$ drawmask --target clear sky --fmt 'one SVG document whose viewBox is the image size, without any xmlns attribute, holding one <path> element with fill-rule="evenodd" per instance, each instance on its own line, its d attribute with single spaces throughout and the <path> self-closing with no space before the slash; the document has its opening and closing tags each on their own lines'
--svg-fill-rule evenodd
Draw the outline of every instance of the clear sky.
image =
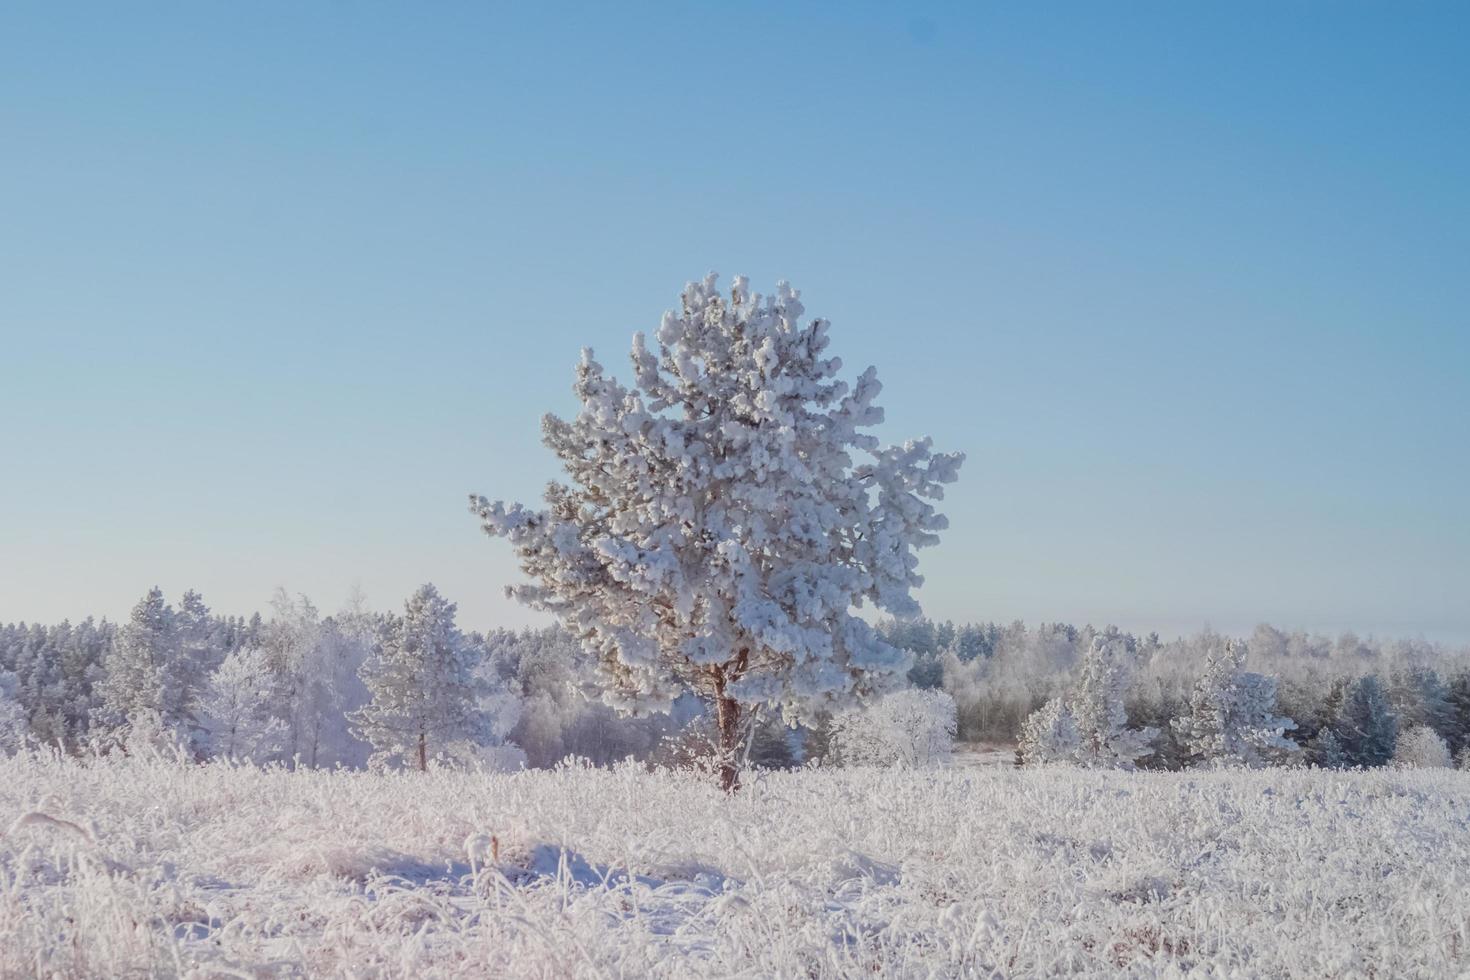
<svg viewBox="0 0 1470 980">
<path fill-rule="evenodd" d="M 507 544 L 483 537 L 464 505 L 469 491 L 530 501 L 556 468 L 538 440 L 541 413 L 572 409 L 571 371 L 582 344 L 621 370 L 632 331 L 654 327 L 686 281 L 712 269 L 800 287 L 809 312 L 833 320 L 833 348 L 853 370 L 878 365 L 892 439 L 927 433 L 970 458 L 947 503 L 953 530 L 923 558 L 925 610 L 935 617 L 1088 621 L 1168 633 L 1256 624 L 1470 640 L 1470 5 L 1313 3 L 864 5 L 102 4 L 19 2 L 0 6 L 0 621 L 123 614 L 147 587 L 198 588 L 221 613 L 263 609 L 277 584 L 334 610 L 355 582 L 382 608 L 430 579 L 459 604 L 468 627 L 533 622 L 499 592 L 516 574 Z"/>
</svg>

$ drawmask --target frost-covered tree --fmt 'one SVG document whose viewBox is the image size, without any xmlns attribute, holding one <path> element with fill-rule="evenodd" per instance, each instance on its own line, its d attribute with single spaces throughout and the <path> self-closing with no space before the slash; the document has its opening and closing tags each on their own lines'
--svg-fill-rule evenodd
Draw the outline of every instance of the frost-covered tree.
<svg viewBox="0 0 1470 980">
<path fill-rule="evenodd" d="M 69 624 L 49 629 L 39 624 L 33 624 L 25 633 L 10 667 L 15 676 L 15 699 L 22 705 L 30 736 L 42 744 L 57 745 L 65 739 L 65 688 L 59 647 L 63 641 L 63 634 L 71 632 Z"/>
<path fill-rule="evenodd" d="M 1426 725 L 1417 725 L 1408 729 L 1399 736 L 1393 758 L 1395 765 L 1419 768 L 1446 768 L 1452 765 L 1451 753 L 1444 739 L 1432 728 Z"/>
<path fill-rule="evenodd" d="M 200 704 L 200 723 L 207 732 L 207 748 L 213 755 L 259 762 L 265 762 L 283 750 L 287 734 L 287 725 L 272 713 L 273 681 L 265 653 L 256 647 L 231 652 L 210 676 Z"/>
<path fill-rule="evenodd" d="M 357 735 L 373 745 L 375 762 L 410 762 L 422 771 L 427 770 L 430 758 L 447 752 L 456 743 L 482 744 L 488 741 L 487 722 L 477 703 L 474 649 L 455 625 L 456 606 L 442 597 L 432 584 L 425 584 L 406 601 L 404 616 L 390 620 L 377 650 L 363 667 L 363 679 L 372 700 L 350 716 Z"/>
<path fill-rule="evenodd" d="M 320 687 L 324 682 L 324 672 L 319 669 L 322 626 L 316 606 L 304 595 L 292 597 L 282 588 L 278 588 L 272 600 L 273 618 L 260 629 L 260 644 L 272 681 L 273 712 L 284 723 L 286 730 L 284 754 L 289 761 L 313 765 L 310 735 L 315 713 L 323 704 Z"/>
<path fill-rule="evenodd" d="M 257 634 L 272 681 L 272 711 L 286 725 L 285 759 L 307 767 L 342 764 L 359 765 L 365 761 L 368 749 L 350 731 L 346 715 L 366 702 L 367 694 L 357 673 L 370 651 L 376 629 L 373 617 L 360 608 L 345 610 L 343 624 L 331 617 L 322 619 L 316 606 L 304 595 L 293 597 L 278 588 L 272 601 L 273 618 L 267 623 L 247 628 L 242 639 Z"/>
<path fill-rule="evenodd" d="M 0 670 L 0 756 L 11 754 L 19 750 L 24 746 L 29 730 L 29 726 L 24 708 L 17 697 L 20 679 L 12 672 Z"/>
<path fill-rule="evenodd" d="M 100 689 L 104 675 L 103 660 L 113 642 L 115 631 L 113 625 L 104 620 L 99 625 L 89 617 L 72 629 L 68 629 L 58 644 L 60 669 L 64 689 L 63 705 L 66 740 L 69 747 L 76 748 L 85 742 L 94 724 L 99 722 L 101 713 Z"/>
<path fill-rule="evenodd" d="M 472 683 L 476 705 L 484 721 L 484 732 L 491 742 L 498 744 L 509 741 L 522 716 L 524 705 L 513 685 L 500 675 L 488 658 L 484 641 L 478 634 L 473 634 L 468 643 L 470 660 L 475 665 L 472 669 Z"/>
<path fill-rule="evenodd" d="M 905 673 L 910 660 L 852 611 L 865 602 L 899 616 L 918 612 L 910 590 L 921 583 L 914 549 L 935 543 L 946 522 L 931 503 L 958 474 L 963 455 L 934 453 L 927 438 L 884 449 L 866 430 L 883 420 L 875 402 L 881 387 L 870 367 L 852 387 L 837 378 L 842 361 L 826 354 L 828 322 L 807 320 L 797 292 L 783 282 L 771 298 L 751 293 L 743 277 L 723 296 L 714 275 L 686 287 L 680 311 L 665 314 L 653 349 L 636 333 L 631 354 L 635 386 L 620 385 L 584 350 L 574 389 L 582 409 L 569 421 L 548 415 L 543 422 L 544 443 L 561 459 L 570 480 L 548 486 L 545 511 L 470 497 L 486 532 L 509 539 L 533 583 L 508 590 L 523 601 L 556 614 L 597 660 L 603 698 L 622 710 L 666 710 L 687 690 L 712 703 L 721 735 L 721 785 L 734 788 L 741 714 L 763 704 L 796 719 L 880 693 Z"/>
<path fill-rule="evenodd" d="M 171 670 L 175 675 L 181 703 L 189 706 L 189 723 L 195 724 L 194 709 L 207 689 L 208 678 L 225 656 L 224 641 L 220 622 L 212 616 L 201 595 L 190 589 L 183 594 L 174 618 L 177 643 L 177 656 Z M 206 741 L 208 736 L 207 732 L 195 731 L 191 741 Z"/>
<path fill-rule="evenodd" d="M 1022 765 L 1038 765 L 1076 762 L 1081 747 L 1081 743 L 1076 721 L 1064 698 L 1057 697 L 1049 700 L 1026 719 L 1022 726 L 1018 746 L 1018 754 Z"/>
<path fill-rule="evenodd" d="M 694 697 L 682 698 L 670 715 L 649 714 L 639 718 L 619 714 L 602 702 L 586 698 L 584 686 L 596 660 L 561 627 L 515 632 L 499 630 L 487 636 L 484 675 L 492 681 L 498 677 L 515 697 L 521 718 L 507 738 L 524 749 L 530 766 L 552 766 L 572 755 L 603 766 L 628 757 L 646 757 L 666 734 L 679 728 L 703 709 Z"/>
<path fill-rule="evenodd" d="M 1359 678 L 1344 692 L 1344 699 L 1333 727 L 1349 764 L 1368 767 L 1385 765 L 1392 759 L 1399 729 L 1398 719 L 1391 708 L 1383 684 L 1377 676 L 1371 674 Z"/>
<path fill-rule="evenodd" d="M 1132 729 L 1128 727 L 1128 719 L 1124 702 L 1134 667 L 1134 654 L 1126 640 L 1105 635 L 1095 638 L 1081 665 L 1075 687 L 1067 702 L 1077 727 L 1079 745 L 1075 760 L 1081 765 L 1094 768 L 1134 768 L 1137 760 L 1152 753 L 1152 743 L 1158 732 L 1152 728 Z"/>
<path fill-rule="evenodd" d="M 1334 769 L 1343 768 L 1349 764 L 1346 754 L 1336 733 L 1331 727 L 1324 727 L 1306 745 L 1307 760 L 1310 764 L 1321 768 Z"/>
<path fill-rule="evenodd" d="M 1458 733 L 1458 720 L 1449 687 L 1434 668 L 1419 660 L 1418 652 L 1411 649 L 1409 653 L 1410 664 L 1392 673 L 1389 684 L 1389 703 L 1404 730 L 1412 726 L 1427 726 L 1446 738 L 1455 738 Z"/>
<path fill-rule="evenodd" d="M 1276 715 L 1276 679 L 1244 670 L 1245 650 L 1239 645 L 1227 642 L 1224 652 L 1209 656 L 1204 674 L 1193 688 L 1186 713 L 1171 722 L 1190 756 L 1210 765 L 1237 764 L 1255 768 L 1290 757 L 1298 751 L 1298 746 L 1284 734 L 1297 727 L 1293 720 Z"/>
<path fill-rule="evenodd" d="M 179 648 L 174 609 L 165 602 L 161 589 L 154 587 L 136 604 L 127 623 L 119 629 L 114 645 L 105 662 L 106 673 L 102 683 L 102 703 L 113 728 L 124 728 L 147 715 L 147 725 L 179 733 L 187 728 L 191 706 L 185 702 L 186 692 L 178 668 Z"/>
<path fill-rule="evenodd" d="M 943 764 L 952 757 L 956 725 L 954 700 L 945 692 L 937 690 L 908 689 L 887 694 L 873 703 L 844 710 L 834 716 L 830 730 L 830 749 L 843 764 L 912 767 L 925 767 Z"/>
</svg>

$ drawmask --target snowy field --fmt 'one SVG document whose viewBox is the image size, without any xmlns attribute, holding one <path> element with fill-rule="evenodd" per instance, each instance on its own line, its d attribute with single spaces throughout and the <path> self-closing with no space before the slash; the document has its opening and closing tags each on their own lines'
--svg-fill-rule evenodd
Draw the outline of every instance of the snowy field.
<svg viewBox="0 0 1470 980">
<path fill-rule="evenodd" d="M 1448 770 L 1167 774 L 954 768 L 934 771 L 825 770 L 755 776 L 730 800 L 691 775 L 568 768 L 503 775 L 282 772 L 137 762 L 90 764 L 18 758 L 0 763 L 0 975 L 47 976 L 748 977 L 1134 975 L 1397 977 L 1465 975 L 1470 962 L 1470 775 Z"/>
</svg>

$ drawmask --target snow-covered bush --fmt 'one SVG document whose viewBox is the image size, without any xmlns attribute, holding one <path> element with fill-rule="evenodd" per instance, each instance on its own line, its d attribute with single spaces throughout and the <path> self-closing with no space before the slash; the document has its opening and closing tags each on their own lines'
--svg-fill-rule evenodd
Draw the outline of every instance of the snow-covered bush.
<svg viewBox="0 0 1470 980">
<path fill-rule="evenodd" d="M 173 763 L 183 763 L 192 759 L 193 750 L 191 744 L 180 729 L 156 710 L 149 708 L 141 708 L 133 712 L 124 726 L 113 733 L 118 743 L 127 755 L 141 759 L 158 760 Z"/>
<path fill-rule="evenodd" d="M 1022 765 L 1034 765 L 1075 762 L 1080 748 L 1080 739 L 1075 719 L 1064 698 L 1052 698 L 1030 715 L 1022 725 L 1018 747 L 1018 751 Z"/>
<path fill-rule="evenodd" d="M 696 771 L 713 776 L 719 773 L 722 761 L 719 734 L 714 718 L 706 713 L 693 718 L 682 728 L 663 737 L 647 760 L 655 767 Z M 788 769 L 796 762 L 792 747 L 793 733 L 778 715 L 763 717 L 756 711 L 743 719 L 737 761 L 741 769 Z"/>
<path fill-rule="evenodd" d="M 1191 694 L 1186 714 L 1173 721 L 1172 725 L 1188 753 L 1197 760 L 1212 765 L 1237 764 L 1255 768 L 1295 756 L 1299 747 L 1283 733 L 1297 727 L 1293 720 L 1275 714 L 1277 684 L 1276 679 L 1244 670 L 1245 648 L 1228 642 L 1223 652 L 1208 658 L 1205 672 Z"/>
<path fill-rule="evenodd" d="M 916 614 L 916 548 L 934 544 L 947 523 L 932 504 L 957 477 L 963 455 L 934 453 L 927 438 L 884 449 L 866 430 L 882 422 L 878 381 L 871 367 L 851 386 L 837 378 L 843 362 L 826 354 L 828 323 L 806 320 L 798 293 L 782 282 L 773 297 L 754 295 L 742 277 L 723 295 L 713 274 L 685 288 L 680 311 L 665 313 L 652 350 L 640 332 L 632 340 L 633 388 L 619 384 L 584 350 L 574 389 L 582 408 L 570 422 L 550 415 L 543 420 L 544 441 L 562 462 L 570 481 L 549 486 L 544 511 L 471 496 L 471 508 L 488 534 L 508 538 L 533 584 L 513 587 L 510 594 L 556 615 L 596 658 L 601 696 L 622 710 L 667 710 L 684 691 L 710 703 L 720 734 L 722 784 L 733 788 L 742 715 L 764 704 L 795 721 L 866 699 L 897 684 L 911 660 L 853 612 L 860 602 L 896 615 Z"/>
<path fill-rule="evenodd" d="M 1441 736 L 1427 725 L 1419 725 L 1410 728 L 1399 736 L 1393 759 L 1395 765 L 1417 768 L 1446 768 L 1452 765 L 1450 750 Z"/>
<path fill-rule="evenodd" d="M 831 750 L 842 764 L 914 767 L 934 766 L 947 762 L 952 754 L 956 726 L 954 701 L 945 691 L 935 690 L 907 689 L 886 695 L 872 705 L 852 708 L 836 713 L 831 724 Z"/>
<path fill-rule="evenodd" d="M 526 754 L 519 746 L 509 743 L 486 744 L 468 739 L 461 739 L 446 743 L 438 754 L 430 760 L 430 768 L 494 772 L 513 772 L 526 768 Z"/>
</svg>

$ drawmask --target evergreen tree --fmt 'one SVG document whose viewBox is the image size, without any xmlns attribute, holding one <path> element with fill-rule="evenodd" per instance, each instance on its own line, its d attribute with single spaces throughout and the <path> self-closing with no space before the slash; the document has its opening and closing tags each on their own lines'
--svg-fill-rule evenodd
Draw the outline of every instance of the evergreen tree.
<svg viewBox="0 0 1470 980">
<path fill-rule="evenodd" d="M 869 698 L 893 687 L 909 667 L 908 658 L 853 611 L 864 604 L 896 616 L 916 615 L 917 548 L 934 544 L 947 523 L 932 504 L 957 477 L 963 456 L 934 453 L 927 438 L 884 449 L 867 430 L 882 421 L 876 372 L 869 368 L 852 387 L 837 378 L 842 361 L 826 354 L 828 323 L 807 320 L 797 293 L 783 282 L 771 298 L 751 293 L 743 277 L 724 295 L 712 275 L 685 288 L 680 311 L 665 314 L 652 350 L 640 333 L 633 340 L 634 388 L 622 386 L 585 350 L 574 387 L 582 409 L 570 422 L 549 415 L 543 422 L 544 441 L 563 463 L 571 480 L 548 487 L 545 511 L 470 498 L 486 532 L 509 539 L 533 584 L 511 592 L 531 605 L 557 614 L 596 658 L 606 701 L 622 710 L 668 710 L 681 693 L 692 693 L 712 705 L 720 733 L 722 786 L 735 788 L 741 717 L 763 704 L 793 720 Z"/>
<path fill-rule="evenodd" d="M 355 733 L 373 746 L 375 762 L 411 762 L 420 770 L 427 770 L 429 758 L 448 751 L 457 742 L 484 743 L 488 726 L 477 705 L 471 649 L 455 625 L 456 606 L 443 598 L 431 584 L 421 587 L 406 603 L 404 615 L 389 621 L 379 646 L 363 667 L 362 677 L 372 700 L 351 716 Z"/>
<path fill-rule="evenodd" d="M 1327 769 L 1339 769 L 1350 765 L 1340 740 L 1332 727 L 1323 727 L 1315 737 L 1308 742 L 1306 749 L 1307 759 L 1312 765 Z"/>
<path fill-rule="evenodd" d="M 1453 674 L 1447 686 L 1446 697 L 1450 720 L 1449 731 L 1445 733 L 1448 742 L 1453 750 L 1460 751 L 1470 742 L 1470 670 L 1462 669 Z"/>
<path fill-rule="evenodd" d="M 105 662 L 106 673 L 102 683 L 102 705 L 112 728 L 121 729 L 147 716 L 147 724 L 176 732 L 186 727 L 189 707 L 184 701 L 178 666 L 179 648 L 174 611 L 165 601 L 161 589 L 154 587 L 133 608 L 129 621 L 118 632 L 115 643 Z"/>
<path fill-rule="evenodd" d="M 1019 762 L 1023 765 L 1041 765 L 1059 763 L 1075 763 L 1081 747 L 1081 741 L 1076 722 L 1064 698 L 1052 698 L 1029 716 L 1022 725 L 1017 752 Z"/>
<path fill-rule="evenodd" d="M 1415 664 L 1392 673 L 1389 695 L 1390 705 L 1404 729 L 1414 726 L 1427 726 L 1444 737 L 1454 738 L 1457 734 L 1457 718 L 1448 687 L 1434 668 L 1424 664 Z"/>
<path fill-rule="evenodd" d="M 63 704 L 67 746 L 74 749 L 85 741 L 101 708 L 99 688 L 104 674 L 103 661 L 113 639 L 113 626 L 104 620 L 99 626 L 89 617 L 67 632 L 59 643 L 60 669 L 64 691 Z"/>
<path fill-rule="evenodd" d="M 794 732 L 778 715 L 756 719 L 746 761 L 752 767 L 762 769 L 786 769 L 794 766 L 793 738 Z"/>
<path fill-rule="evenodd" d="M 1190 756 L 1207 764 L 1237 764 L 1256 768 L 1295 754 L 1298 746 L 1283 734 L 1296 728 L 1295 721 L 1275 715 L 1276 679 L 1244 670 L 1245 649 L 1233 643 L 1227 643 L 1223 653 L 1210 655 L 1205 671 L 1192 692 L 1186 714 L 1172 722 Z"/>
<path fill-rule="evenodd" d="M 24 709 L 18 698 L 19 679 L 12 671 L 0 670 L 0 756 L 8 755 L 20 750 L 24 745 L 29 735 L 29 726 Z"/>
<path fill-rule="evenodd" d="M 178 649 L 176 659 L 171 668 L 175 675 L 181 704 L 188 706 L 188 723 L 195 728 L 193 741 L 201 743 L 207 740 L 208 732 L 197 728 L 197 719 L 193 717 L 195 707 L 208 689 L 209 677 L 224 658 L 224 645 L 219 622 L 215 620 L 200 594 L 189 589 L 182 596 L 174 618 Z"/>
<path fill-rule="evenodd" d="M 1129 729 L 1124 697 L 1132 677 L 1134 655 L 1125 640 L 1100 635 L 1093 640 L 1080 669 L 1076 685 L 1068 700 L 1068 706 L 1076 724 L 1079 740 L 1076 762 L 1086 767 L 1133 769 L 1138 759 L 1153 753 L 1152 743 L 1158 733 L 1154 728 Z"/>
<path fill-rule="evenodd" d="M 1398 732 L 1399 723 L 1389 704 L 1387 694 L 1378 676 L 1369 674 L 1360 678 L 1348 688 L 1338 717 L 1333 727 L 1349 764 L 1370 767 L 1384 765 L 1392 759 Z"/>
</svg>

